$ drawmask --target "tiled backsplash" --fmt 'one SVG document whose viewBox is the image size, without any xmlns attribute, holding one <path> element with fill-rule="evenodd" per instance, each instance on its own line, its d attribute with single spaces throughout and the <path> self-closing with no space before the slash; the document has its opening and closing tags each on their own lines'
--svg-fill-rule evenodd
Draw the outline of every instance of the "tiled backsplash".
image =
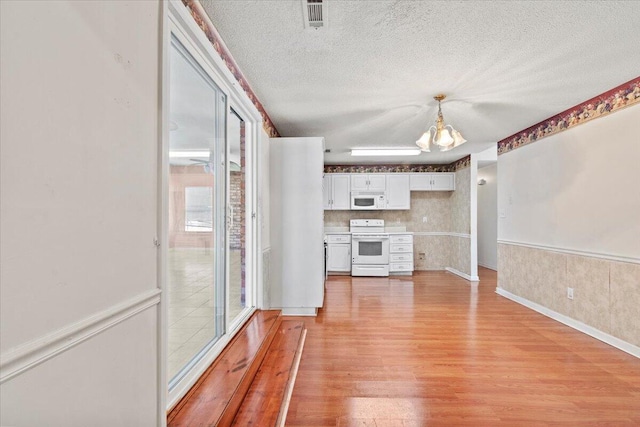
<svg viewBox="0 0 640 427">
<path fill-rule="evenodd" d="M 407 231 L 415 232 L 420 231 L 450 231 L 451 225 L 451 200 L 453 192 L 411 192 L 411 210 L 367 211 L 325 211 L 324 227 L 349 227 L 349 219 L 384 219 L 386 226 L 405 226 Z M 426 222 L 422 221 L 426 216 Z"/>
</svg>

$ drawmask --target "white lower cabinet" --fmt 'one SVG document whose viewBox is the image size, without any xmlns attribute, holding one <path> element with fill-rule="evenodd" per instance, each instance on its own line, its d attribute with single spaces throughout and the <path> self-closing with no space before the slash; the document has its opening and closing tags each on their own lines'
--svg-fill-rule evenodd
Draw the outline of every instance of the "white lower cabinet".
<svg viewBox="0 0 640 427">
<path fill-rule="evenodd" d="M 334 272 L 344 272 L 348 273 L 351 272 L 351 266 L 352 262 L 351 253 L 351 234 L 333 234 L 327 236 L 327 270 L 329 273 Z"/>
<path fill-rule="evenodd" d="M 389 272 L 392 274 L 412 274 L 414 269 L 413 258 L 413 234 L 392 234 L 390 238 Z"/>
</svg>

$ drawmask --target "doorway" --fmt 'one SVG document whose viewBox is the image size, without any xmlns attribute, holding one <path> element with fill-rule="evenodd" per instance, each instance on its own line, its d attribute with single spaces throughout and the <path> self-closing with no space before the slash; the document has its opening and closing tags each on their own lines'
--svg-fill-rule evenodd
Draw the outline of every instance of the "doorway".
<svg viewBox="0 0 640 427">
<path fill-rule="evenodd" d="M 246 95 L 237 91 L 220 70 L 220 58 L 213 58 L 203 49 L 200 33 L 191 33 L 182 26 L 182 17 L 170 13 L 171 27 L 165 64 L 166 82 L 165 120 L 168 124 L 164 139 L 162 205 L 164 246 L 161 258 L 163 301 L 165 306 L 162 336 L 163 364 L 169 409 L 185 394 L 255 310 L 257 229 L 254 224 L 257 195 L 254 191 L 257 171 L 254 160 L 260 115 Z"/>
<path fill-rule="evenodd" d="M 168 215 L 169 219 L 167 267 L 168 331 L 168 376 L 171 388 L 225 331 L 224 299 L 225 295 L 225 213 L 226 165 L 223 161 L 225 152 L 226 96 L 178 40 L 173 37 L 170 52 L 170 110 Z"/>
</svg>

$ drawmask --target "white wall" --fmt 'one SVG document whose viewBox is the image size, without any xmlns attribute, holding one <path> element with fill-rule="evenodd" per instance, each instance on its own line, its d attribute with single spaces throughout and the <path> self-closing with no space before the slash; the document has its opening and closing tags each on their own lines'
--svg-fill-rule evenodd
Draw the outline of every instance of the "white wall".
<svg viewBox="0 0 640 427">
<path fill-rule="evenodd" d="M 640 259 L 640 142 L 640 106 L 636 105 L 559 133 L 500 156 L 498 164 L 498 210 L 505 218 L 499 218 L 498 235 L 499 240 L 540 245 L 605 255 Z"/>
<path fill-rule="evenodd" d="M 499 156 L 498 163 L 498 286 L 497 292 L 632 354 L 640 355 L 640 321 L 638 315 L 640 304 L 640 162 L 640 105 L 635 105 L 596 119 Z M 568 297 L 569 287 L 573 292 L 572 298 Z"/>
<path fill-rule="evenodd" d="M 486 166 L 478 169 L 478 180 L 483 179 L 487 182 L 483 185 L 478 185 L 478 228 L 478 264 L 485 267 L 497 270 L 497 163 L 492 165 Z"/>
<path fill-rule="evenodd" d="M 317 307 L 322 307 L 324 295 L 324 239 L 322 186 L 324 138 L 316 137 L 307 138 L 272 138 L 270 142 L 270 198 L 271 218 L 271 282 L 270 303 L 272 308 L 282 308 L 283 315 L 314 315 Z"/>
<path fill-rule="evenodd" d="M 259 270 L 261 277 L 259 281 L 258 294 L 258 304 L 259 308 L 269 308 L 271 305 L 271 255 L 270 251 L 271 246 L 270 181 L 270 154 L 269 137 L 265 130 L 261 128 L 260 133 L 260 140 L 258 144 L 259 156 L 258 203 L 261 237 L 261 258 L 259 264 Z"/>
<path fill-rule="evenodd" d="M 73 426 L 150 426 L 158 424 L 157 392 L 158 387 L 156 303 L 157 299 L 157 253 L 153 241 L 157 228 L 157 164 L 159 96 L 160 3 L 156 1 L 83 2 L 71 1 L 41 2 L 2 2 L 0 6 L 1 54 L 1 253 L 0 350 L 2 354 L 1 424 L 20 426 Z"/>
<path fill-rule="evenodd" d="M 270 153 L 269 148 L 270 141 L 269 137 L 265 131 L 261 128 L 259 146 L 260 156 L 260 166 L 258 192 L 259 190 L 259 207 L 261 214 L 262 246 L 262 250 L 268 249 L 271 245 L 270 214 L 270 187 L 269 182 L 270 178 Z"/>
</svg>

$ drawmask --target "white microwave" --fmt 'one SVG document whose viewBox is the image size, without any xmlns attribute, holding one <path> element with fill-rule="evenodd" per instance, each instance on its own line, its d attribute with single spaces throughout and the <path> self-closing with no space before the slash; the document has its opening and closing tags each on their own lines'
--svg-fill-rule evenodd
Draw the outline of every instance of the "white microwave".
<svg viewBox="0 0 640 427">
<path fill-rule="evenodd" d="M 351 192 L 351 210 L 381 210 L 386 209 L 386 200 L 384 192 Z"/>
</svg>

